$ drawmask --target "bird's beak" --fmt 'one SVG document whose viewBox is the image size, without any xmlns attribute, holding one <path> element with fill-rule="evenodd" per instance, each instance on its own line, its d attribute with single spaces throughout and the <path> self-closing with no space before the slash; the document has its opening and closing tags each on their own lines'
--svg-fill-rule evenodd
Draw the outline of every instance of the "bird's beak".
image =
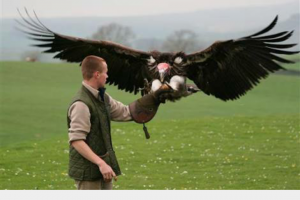
<svg viewBox="0 0 300 200">
<path fill-rule="evenodd" d="M 160 78 L 160 82 L 161 80 L 162 84 L 164 80 L 166 75 L 167 75 L 169 68 L 170 67 L 169 64 L 165 63 L 161 63 L 157 66 L 158 68 Z"/>
<path fill-rule="evenodd" d="M 166 71 L 160 70 L 159 72 L 160 78 L 160 80 L 163 84 L 164 79 L 166 75 Z"/>
</svg>

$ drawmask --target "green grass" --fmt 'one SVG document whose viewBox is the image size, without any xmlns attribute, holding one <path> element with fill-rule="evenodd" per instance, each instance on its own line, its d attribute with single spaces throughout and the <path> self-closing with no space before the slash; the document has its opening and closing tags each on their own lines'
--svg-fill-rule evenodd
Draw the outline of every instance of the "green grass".
<svg viewBox="0 0 300 200">
<path fill-rule="evenodd" d="M 300 71 L 300 54 L 298 53 L 299 54 L 289 55 L 284 56 L 284 58 L 295 62 L 294 64 L 290 64 L 283 66 L 287 69 Z"/>
<path fill-rule="evenodd" d="M 289 55 L 285 55 L 284 58 L 295 61 L 295 62 L 299 62 L 300 60 L 300 54 L 299 53 L 297 54 Z"/>
<path fill-rule="evenodd" d="M 212 97 L 202 94 L 198 94 L 175 103 L 169 103 L 162 105 L 155 119 L 147 125 L 152 138 L 146 141 L 141 125 L 133 123 L 113 123 L 112 131 L 114 145 L 123 174 L 114 185 L 114 189 L 300 189 L 300 127 L 300 107 L 299 103 L 300 91 L 300 81 L 299 76 L 272 75 L 239 100 L 225 103 Z M 80 70 L 77 65 L 10 62 L 0 62 L 0 69 L 0 189 L 75 189 L 73 182 L 67 175 L 68 159 L 68 150 L 66 116 L 68 104 L 73 96 L 80 86 L 81 80 Z M 138 97 L 118 90 L 114 87 L 108 86 L 108 92 L 115 98 L 125 103 L 129 103 Z"/>
<path fill-rule="evenodd" d="M 114 125 L 113 138 L 115 147 L 123 173 L 114 185 L 115 189 L 299 189 L 300 174 L 299 149 L 299 122 L 296 115 L 288 116 L 248 117 L 204 117 L 200 119 L 188 120 L 177 120 L 153 123 L 148 127 L 152 137 L 150 140 L 145 140 L 141 127 L 132 123 Z M 73 182 L 66 174 L 66 170 L 68 163 L 68 147 L 65 136 L 62 136 L 39 142 L 28 142 L 1 148 L 1 171 L 0 189 L 74 189 Z"/>
</svg>

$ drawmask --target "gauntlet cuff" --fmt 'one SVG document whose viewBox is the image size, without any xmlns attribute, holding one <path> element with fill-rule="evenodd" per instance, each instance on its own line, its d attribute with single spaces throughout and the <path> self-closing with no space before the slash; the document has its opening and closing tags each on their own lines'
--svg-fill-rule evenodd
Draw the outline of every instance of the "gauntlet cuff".
<svg viewBox="0 0 300 200">
<path fill-rule="evenodd" d="M 136 123 L 146 123 L 150 121 L 155 115 L 158 109 L 160 103 L 157 100 L 152 94 L 148 94 L 129 104 L 129 108 L 131 115 L 133 119 Z"/>
</svg>

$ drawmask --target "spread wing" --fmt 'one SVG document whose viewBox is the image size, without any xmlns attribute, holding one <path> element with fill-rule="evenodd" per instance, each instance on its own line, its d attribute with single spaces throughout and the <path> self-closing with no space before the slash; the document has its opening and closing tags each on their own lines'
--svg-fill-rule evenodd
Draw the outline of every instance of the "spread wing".
<svg viewBox="0 0 300 200">
<path fill-rule="evenodd" d="M 202 51 L 187 55 L 187 62 L 186 66 L 188 78 L 194 81 L 197 86 L 205 93 L 209 95 L 212 95 L 225 101 L 236 99 L 243 95 L 249 90 L 259 83 L 260 79 L 265 78 L 269 74 L 283 68 L 277 63 L 294 63 L 275 54 L 286 55 L 300 53 L 296 51 L 286 51 L 285 49 L 295 46 L 297 44 L 276 44 L 279 42 L 285 41 L 292 35 L 293 31 L 289 32 L 282 32 L 275 34 L 264 36 L 260 36 L 273 28 L 277 21 L 278 15 L 269 26 L 255 34 L 235 40 L 231 40 L 220 42 L 216 42 L 208 48 Z"/>
<path fill-rule="evenodd" d="M 149 53 L 132 49 L 109 41 L 99 41 L 73 37 L 68 36 L 56 33 L 50 30 L 42 24 L 35 14 L 35 19 L 31 18 L 26 9 L 25 10 L 28 16 L 27 20 L 20 14 L 25 23 L 17 22 L 22 26 L 26 28 L 26 31 L 22 30 L 24 32 L 29 35 L 30 39 L 41 42 L 40 44 L 32 45 L 38 47 L 49 48 L 43 52 L 52 53 L 58 53 L 53 57 L 70 62 L 76 62 L 81 63 L 86 56 L 91 55 L 95 55 L 103 58 L 106 60 L 108 67 L 108 78 L 107 83 L 111 84 L 118 85 L 118 89 L 124 90 L 128 92 L 138 93 L 139 89 L 144 87 L 144 78 L 151 79 L 148 67 L 147 66 L 147 61 L 150 57 Z"/>
</svg>

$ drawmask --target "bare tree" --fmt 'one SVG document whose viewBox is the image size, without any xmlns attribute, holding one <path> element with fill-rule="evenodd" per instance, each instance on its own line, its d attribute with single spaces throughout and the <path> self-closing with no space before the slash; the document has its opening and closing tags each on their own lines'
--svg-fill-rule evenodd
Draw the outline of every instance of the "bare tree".
<svg viewBox="0 0 300 200">
<path fill-rule="evenodd" d="M 105 40 L 114 42 L 129 46 L 130 46 L 131 42 L 131 40 L 135 38 L 135 34 L 133 32 L 130 27 L 119 25 L 121 24 L 112 23 L 111 24 L 105 25 L 101 27 L 97 30 L 97 32 L 92 35 L 92 39 L 101 40 Z"/>
<path fill-rule="evenodd" d="M 197 38 L 197 34 L 192 31 L 188 30 L 178 30 L 180 31 L 175 31 L 172 35 L 168 36 L 166 40 L 164 42 L 162 46 L 162 49 L 165 51 L 169 51 L 174 52 L 181 51 L 189 53 L 199 50 L 200 48 L 199 42 Z"/>
</svg>

